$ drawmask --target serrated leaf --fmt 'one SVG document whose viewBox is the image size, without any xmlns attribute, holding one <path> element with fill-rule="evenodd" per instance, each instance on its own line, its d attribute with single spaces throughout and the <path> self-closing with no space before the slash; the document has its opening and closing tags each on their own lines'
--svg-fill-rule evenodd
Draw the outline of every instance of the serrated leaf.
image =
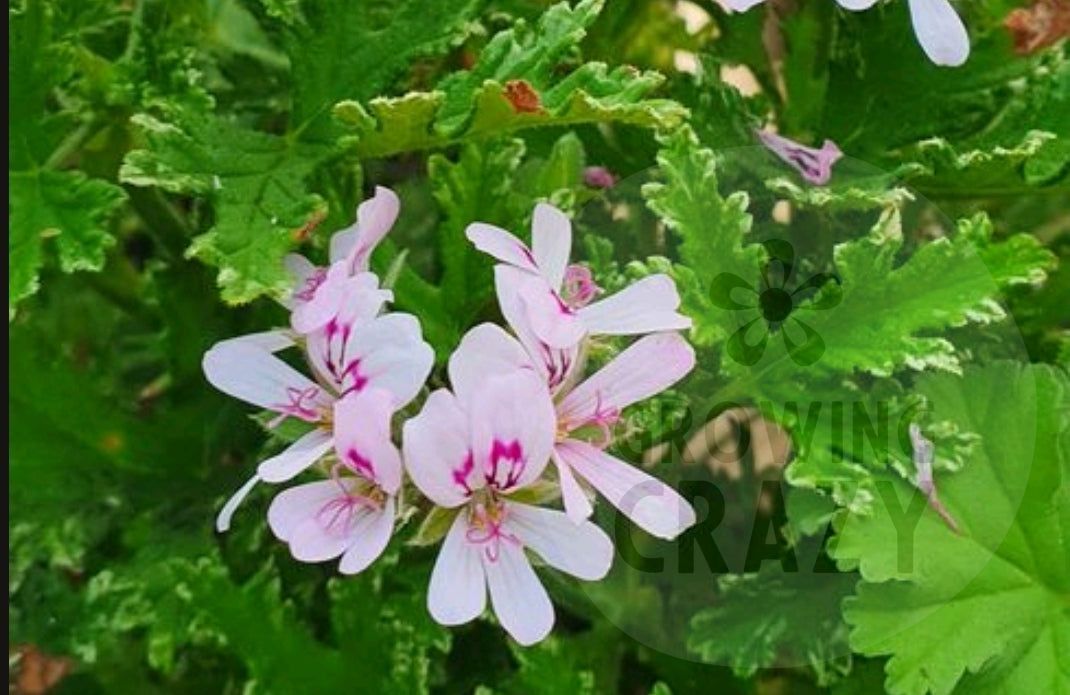
<svg viewBox="0 0 1070 695">
<path fill-rule="evenodd" d="M 89 178 L 80 172 L 38 170 L 25 172 L 11 172 L 9 183 L 9 315 L 13 315 L 16 303 L 36 291 L 38 284 L 37 276 L 44 263 L 43 243 L 54 237 L 62 271 L 67 273 L 82 270 L 100 271 L 104 264 L 106 250 L 116 242 L 105 226 L 107 220 L 124 201 L 126 196 L 122 189 L 105 181 Z"/>
<path fill-rule="evenodd" d="M 211 199 L 216 212 L 215 225 L 194 240 L 187 253 L 219 268 L 218 281 L 225 301 L 241 304 L 263 294 L 281 294 L 290 288 L 291 279 L 282 265 L 282 257 L 295 245 L 294 232 L 323 210 L 323 200 L 307 191 L 305 180 L 331 150 L 248 129 L 220 116 L 183 114 L 173 124 L 144 115 L 134 118 L 148 140 L 149 148 L 128 153 L 120 173 L 121 181 L 138 186 L 155 186 L 170 192 L 202 196 Z"/>
<path fill-rule="evenodd" d="M 748 198 L 740 191 L 723 198 L 718 190 L 716 155 L 711 150 L 700 148 L 690 130 L 682 128 L 662 140 L 658 160 L 665 182 L 644 185 L 642 191 L 649 208 L 657 213 L 680 240 L 679 254 L 683 263 L 675 268 L 674 274 L 682 292 L 683 310 L 693 319 L 692 342 L 708 346 L 727 337 L 735 327 L 727 313 L 714 309 L 708 295 L 711 280 L 723 273 L 730 273 L 751 286 L 756 286 L 766 253 L 760 245 L 747 243 L 752 220 L 747 212 Z"/>
<path fill-rule="evenodd" d="M 595 20 L 602 4 L 601 0 L 586 0 L 571 8 L 563 2 L 548 9 L 530 33 L 522 25 L 500 32 L 492 38 L 471 70 L 451 74 L 431 92 L 409 94 L 403 97 L 371 100 L 366 108 L 358 101 L 345 101 L 334 107 L 335 116 L 353 133 L 343 140 L 361 158 L 382 157 L 409 151 L 438 148 L 458 141 L 509 133 L 533 127 L 578 125 L 586 123 L 613 122 L 666 129 L 680 122 L 687 111 L 670 100 L 643 98 L 664 80 L 659 74 L 622 66 L 611 69 L 600 63 L 586 63 L 560 77 L 555 71 L 558 61 L 584 36 L 586 26 Z"/>
<path fill-rule="evenodd" d="M 856 580 L 854 575 L 805 571 L 785 572 L 779 565 L 767 564 L 759 573 L 743 575 L 726 575 L 718 581 L 720 591 L 716 606 L 702 610 L 692 617 L 687 642 L 689 651 L 698 654 L 705 663 L 729 665 L 739 678 L 749 678 L 764 668 L 807 666 L 815 672 L 819 685 L 825 685 L 850 669 L 850 650 L 847 646 L 847 630 L 840 613 L 840 602 L 851 593 Z"/>
<path fill-rule="evenodd" d="M 786 340 L 770 340 L 772 348 L 755 368 L 763 380 L 775 383 L 803 370 L 810 370 L 811 374 L 860 371 L 886 376 L 901 368 L 958 370 L 959 361 L 952 343 L 931 333 L 972 322 L 985 323 L 1002 319 L 1006 314 L 997 301 L 1001 289 L 1018 284 L 1040 282 L 1054 257 L 1031 236 L 1019 235 L 993 242 L 991 222 L 983 215 L 960 221 L 954 234 L 919 246 L 907 260 L 898 263 L 903 241 L 897 211 L 887 212 L 866 238 L 837 245 L 834 252 L 836 282 L 828 282 L 813 300 L 798 307 L 781 331 L 799 331 L 791 323 L 797 320 L 823 347 L 813 364 L 800 366 L 784 356 L 791 353 Z M 795 337 L 796 345 L 807 345 Z M 830 301 L 835 293 L 839 301 Z"/>
<path fill-rule="evenodd" d="M 862 578 L 856 597 L 845 605 L 853 649 L 867 655 L 892 655 L 886 666 L 888 691 L 899 695 L 946 694 L 957 688 L 969 693 L 1070 692 L 1070 664 L 1066 647 L 1070 629 L 1065 599 L 1070 593 L 1070 496 L 1066 495 L 1070 456 L 1070 377 L 1054 368 L 1005 362 L 967 370 L 964 376 L 930 375 L 922 379 L 918 388 L 933 402 L 936 414 L 982 434 L 982 445 L 960 473 L 937 477 L 940 498 L 962 530 L 956 534 L 926 505 L 919 491 L 899 481 L 886 482 L 884 498 L 869 517 L 847 516 L 838 531 L 834 554 L 841 567 L 860 567 Z"/>
</svg>

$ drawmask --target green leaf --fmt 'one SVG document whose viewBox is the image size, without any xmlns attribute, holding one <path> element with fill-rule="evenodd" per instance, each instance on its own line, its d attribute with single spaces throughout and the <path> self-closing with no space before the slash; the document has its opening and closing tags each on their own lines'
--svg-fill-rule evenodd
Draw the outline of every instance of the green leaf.
<svg viewBox="0 0 1070 695">
<path fill-rule="evenodd" d="M 757 574 L 727 575 L 718 580 L 720 592 L 715 606 L 700 611 L 691 618 L 687 647 L 708 663 L 729 665 L 739 678 L 750 678 L 762 668 L 807 666 L 815 672 L 819 685 L 826 685 L 850 669 L 850 650 L 847 646 L 847 630 L 840 613 L 840 603 L 853 589 L 857 577 L 847 574 L 802 571 L 786 572 L 777 564 L 766 564 Z"/>
<path fill-rule="evenodd" d="M 456 164 L 441 155 L 435 155 L 428 159 L 428 170 L 434 196 L 445 218 L 437 231 L 442 270 L 441 291 L 449 300 L 448 307 L 458 326 L 469 325 L 474 314 L 493 293 L 492 263 L 465 238 L 465 229 L 475 220 L 505 226 L 511 221 L 514 206 L 509 203 L 515 188 L 514 177 L 524 153 L 524 144 L 521 140 L 503 139 L 468 143 L 462 147 Z"/>
<path fill-rule="evenodd" d="M 692 343 L 707 346 L 726 338 L 735 327 L 730 315 L 713 307 L 708 296 L 711 281 L 723 273 L 730 273 L 751 287 L 757 286 L 765 251 L 760 245 L 747 243 L 752 220 L 747 212 L 748 198 L 744 192 L 735 192 L 724 198 L 718 191 L 717 160 L 713 152 L 699 147 L 692 131 L 682 128 L 662 140 L 658 160 L 665 182 L 644 185 L 642 191 L 648 205 L 675 233 L 680 241 L 679 254 L 683 263 L 675 267 L 675 276 L 682 292 L 683 310 L 693 319 Z"/>
<path fill-rule="evenodd" d="M 809 370 L 818 373 L 862 371 L 884 376 L 902 368 L 923 369 L 932 367 L 956 371 L 960 362 L 952 343 L 930 333 L 969 323 L 986 323 L 1002 319 L 1006 314 L 996 300 L 1001 289 L 1018 284 L 1041 282 L 1053 258 L 1032 236 L 1019 235 L 997 242 L 991 239 L 992 225 L 984 214 L 960 221 L 954 234 L 919 246 L 905 262 L 897 262 L 902 250 L 902 233 L 897 211 L 886 212 L 867 237 L 838 245 L 834 251 L 836 282 L 827 283 L 811 302 L 802 305 L 791 315 L 815 334 L 825 347 Z M 791 349 L 778 339 L 755 369 L 767 383 L 785 379 L 801 369 L 784 355 Z"/>
<path fill-rule="evenodd" d="M 840 567 L 860 568 L 862 578 L 855 596 L 845 606 L 852 648 L 866 655 L 888 655 L 886 688 L 896 695 L 946 694 L 957 688 L 969 693 L 1070 692 L 1070 614 L 1066 611 L 1070 589 L 1070 499 L 1067 476 L 1070 471 L 1070 378 L 1065 372 L 1045 366 L 1004 362 L 968 369 L 962 377 L 932 374 L 921 379 L 918 387 L 934 405 L 936 414 L 982 434 L 983 445 L 960 473 L 937 476 L 938 495 L 962 531 L 957 534 L 950 530 L 913 486 L 894 480 L 884 482 L 882 500 L 868 516 L 848 516 L 841 522 L 833 553 Z"/>
<path fill-rule="evenodd" d="M 99 271 L 104 265 L 106 251 L 116 241 L 106 228 L 106 221 L 124 201 L 126 196 L 122 189 L 104 181 L 89 178 L 80 172 L 37 170 L 10 173 L 9 188 L 9 316 L 13 316 L 18 301 L 34 293 L 38 287 L 38 274 L 44 263 L 43 243 L 54 236 L 62 271 L 70 273 L 81 270 Z"/>
<path fill-rule="evenodd" d="M 305 181 L 331 150 L 248 129 L 222 116 L 182 114 L 171 124 L 146 115 L 134 118 L 147 137 L 149 148 L 129 152 L 120 172 L 121 181 L 138 186 L 156 186 L 169 192 L 202 196 L 211 200 L 216 211 L 214 225 L 204 234 L 194 240 L 187 253 L 219 268 L 218 281 L 225 301 L 243 304 L 263 294 L 281 294 L 290 289 L 291 280 L 281 261 L 295 243 L 294 232 L 325 211 L 322 199 L 307 192 Z"/>
<path fill-rule="evenodd" d="M 81 172 L 56 170 L 86 133 L 74 127 L 73 113 L 49 107 L 52 92 L 72 76 L 71 45 L 54 39 L 52 8 L 43 2 L 28 2 L 24 8 L 9 7 L 10 34 L 9 99 L 12 106 L 9 118 L 9 318 L 14 316 L 16 303 L 38 290 L 38 275 L 45 261 L 42 244 L 48 237 L 55 237 L 61 269 L 66 273 L 82 270 L 100 271 L 104 264 L 105 250 L 115 242 L 105 223 L 126 198 L 122 189 L 104 181 L 90 178 Z"/>
<path fill-rule="evenodd" d="M 548 9 L 531 32 L 522 24 L 497 34 L 487 43 L 473 69 L 452 74 L 443 80 L 434 91 L 372 100 L 366 108 L 358 101 L 342 101 L 333 112 L 352 134 L 343 140 L 361 158 L 382 157 L 409 151 L 438 148 L 461 140 L 506 134 L 528 128 L 608 122 L 663 128 L 678 124 L 687 112 L 673 101 L 643 98 L 664 80 L 657 72 L 641 72 L 625 65 L 611 69 L 600 63 L 586 63 L 562 76 L 556 69 L 561 59 L 583 36 L 601 8 L 602 0 L 585 0 L 572 8 L 563 2 Z"/>
</svg>

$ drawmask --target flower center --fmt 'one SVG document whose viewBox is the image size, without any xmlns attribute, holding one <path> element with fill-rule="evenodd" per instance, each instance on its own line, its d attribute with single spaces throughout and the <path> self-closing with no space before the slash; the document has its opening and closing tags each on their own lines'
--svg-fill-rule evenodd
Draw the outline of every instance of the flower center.
<svg viewBox="0 0 1070 695">
<path fill-rule="evenodd" d="M 759 302 L 762 315 L 768 321 L 772 323 L 778 323 L 783 321 L 791 313 L 793 306 L 791 295 L 785 290 L 778 288 L 770 288 L 763 291 L 759 297 Z"/>
<path fill-rule="evenodd" d="M 575 310 L 584 307 L 603 291 L 595 282 L 591 271 L 583 265 L 573 264 L 566 269 L 562 291 L 562 299 L 568 307 Z"/>
<path fill-rule="evenodd" d="M 318 511 L 315 518 L 323 530 L 333 535 L 345 535 L 350 532 L 357 519 L 358 512 L 365 509 L 378 511 L 382 507 L 386 494 L 376 485 L 368 480 L 350 477 L 342 477 L 341 473 L 346 467 L 342 464 L 336 464 L 331 471 L 331 478 L 338 485 L 339 493 L 323 504 Z"/>
<path fill-rule="evenodd" d="M 501 545 L 504 541 L 522 548 L 522 542 L 513 534 L 502 529 L 507 516 L 507 510 L 504 504 L 492 496 L 488 496 L 484 501 L 475 501 L 469 508 L 469 527 L 466 533 L 466 540 L 470 543 L 484 546 L 484 553 L 489 562 L 495 562 L 500 558 Z"/>
<path fill-rule="evenodd" d="M 320 390 L 317 386 L 310 386 L 303 390 L 293 387 L 287 387 L 287 395 L 289 402 L 272 405 L 272 409 L 277 410 L 280 414 L 266 425 L 270 430 L 276 427 L 289 416 L 296 417 L 307 422 L 315 422 L 320 420 L 324 415 L 314 407 L 314 401 Z"/>
</svg>

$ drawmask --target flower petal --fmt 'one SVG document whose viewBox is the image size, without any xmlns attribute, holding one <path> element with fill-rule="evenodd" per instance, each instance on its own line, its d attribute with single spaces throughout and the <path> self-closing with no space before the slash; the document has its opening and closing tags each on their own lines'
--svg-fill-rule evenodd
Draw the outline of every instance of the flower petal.
<svg viewBox="0 0 1070 695">
<path fill-rule="evenodd" d="M 669 486 L 637 468 L 615 458 L 588 443 L 575 440 L 567 440 L 558 444 L 556 451 L 563 461 L 601 493 L 607 500 L 639 526 L 654 536 L 670 540 L 695 523 L 696 517 L 692 506 Z"/>
<path fill-rule="evenodd" d="M 377 516 L 379 512 L 363 506 L 354 506 L 349 510 L 337 511 L 329 508 L 317 510 L 293 530 L 288 541 L 292 556 L 298 561 L 313 563 L 329 560 L 340 556 L 345 552 Z M 345 494 L 340 492 L 335 499 L 344 499 Z M 332 504 L 330 499 L 326 504 Z"/>
<path fill-rule="evenodd" d="M 962 21 L 948 0 L 909 0 L 912 22 L 917 40 L 930 60 L 937 65 L 954 67 L 964 64 L 969 56 L 970 48 L 969 36 Z"/>
<path fill-rule="evenodd" d="M 493 257 L 498 260 L 526 271 L 537 274 L 539 271 L 532 253 L 524 243 L 507 231 L 492 225 L 477 222 L 469 225 L 466 229 L 466 237 L 475 245 L 477 249 Z"/>
<path fill-rule="evenodd" d="M 307 406 L 309 410 L 305 419 L 316 421 L 320 416 L 313 417 L 312 410 L 328 406 L 334 400 L 312 381 L 267 351 L 253 344 L 244 342 L 222 341 L 208 350 L 202 360 L 202 367 L 208 381 L 216 388 L 229 395 L 260 407 L 287 413 L 291 407 L 296 405 Z"/>
<path fill-rule="evenodd" d="M 216 531 L 222 533 L 228 531 L 230 527 L 233 514 L 259 481 L 261 479 L 255 474 L 245 482 L 224 504 L 217 516 L 216 521 Z"/>
<path fill-rule="evenodd" d="M 388 391 L 372 387 L 349 394 L 334 404 L 334 442 L 338 460 L 355 472 L 375 482 L 389 494 L 395 494 L 401 485 L 402 467 L 400 454 L 391 439 L 391 419 L 395 410 L 393 397 Z"/>
<path fill-rule="evenodd" d="M 314 517 L 324 505 L 340 493 L 339 483 L 334 480 L 321 480 L 315 482 L 294 486 L 280 492 L 273 499 L 269 507 L 267 516 L 269 527 L 278 539 L 284 542 L 288 542 L 298 527 L 310 518 Z"/>
<path fill-rule="evenodd" d="M 522 487 L 537 479 L 547 465 L 555 437 L 556 417 L 548 389 L 541 379 L 532 372 L 519 371 L 511 374 L 487 378 L 484 386 L 473 396 L 469 413 L 472 449 L 476 471 L 481 471 L 489 484 L 494 484 L 501 493 Z"/>
<path fill-rule="evenodd" d="M 371 253 L 386 234 L 390 231 L 399 213 L 400 204 L 397 195 L 388 188 L 377 186 L 373 197 L 361 203 L 356 210 L 356 222 L 348 228 L 333 235 L 330 244 L 330 259 L 332 263 L 344 260 L 346 269 L 350 274 L 367 270 Z"/>
<path fill-rule="evenodd" d="M 480 554 L 489 589 L 494 612 L 502 626 L 520 645 L 526 646 L 539 642 L 549 634 L 555 619 L 554 610 L 546 591 L 520 546 L 511 543 L 503 542 L 495 559 L 488 558 L 486 553 Z"/>
<path fill-rule="evenodd" d="M 574 524 L 578 524 L 590 517 L 594 511 L 591 501 L 572 473 L 571 467 L 562 462 L 555 449 L 552 457 L 558 473 L 559 485 L 566 514 Z"/>
<path fill-rule="evenodd" d="M 451 387 L 461 403 L 469 403 L 472 397 L 484 384 L 488 376 L 507 374 L 520 369 L 534 369 L 531 359 L 522 345 L 499 326 L 487 322 L 470 329 L 462 338 L 459 345 L 449 358 L 448 369 Z"/>
<path fill-rule="evenodd" d="M 439 506 L 455 507 L 467 501 L 467 490 L 481 487 L 483 481 L 475 468 L 470 449 L 467 416 L 461 409 L 454 395 L 443 388 L 430 394 L 419 414 L 405 422 L 402 436 L 404 464 L 409 475 L 421 492 Z"/>
<path fill-rule="evenodd" d="M 532 330 L 539 340 L 554 348 L 569 348 L 579 343 L 587 332 L 584 323 L 573 309 L 567 306 L 560 297 L 542 277 L 530 276 L 521 282 L 518 289 L 520 299 Z"/>
<path fill-rule="evenodd" d="M 277 352 L 294 345 L 294 341 L 290 331 L 282 329 L 276 329 L 267 331 L 253 333 L 223 340 L 215 344 L 213 348 L 239 344 L 244 344 L 271 353 Z"/>
<path fill-rule="evenodd" d="M 571 427 L 578 427 L 607 411 L 619 411 L 632 404 L 650 397 L 670 387 L 692 370 L 695 364 L 695 352 L 684 338 L 676 333 L 659 333 L 643 337 L 627 348 L 601 369 L 576 387 L 557 405 L 558 419 Z"/>
<path fill-rule="evenodd" d="M 550 566 L 584 580 L 597 580 L 605 577 L 611 567 L 614 551 L 612 542 L 606 533 L 593 523 L 585 521 L 577 525 L 564 512 L 511 502 L 507 506 L 506 527 Z"/>
<path fill-rule="evenodd" d="M 277 483 L 286 481 L 291 479 L 311 466 L 330 450 L 332 446 L 332 437 L 330 433 L 317 427 L 296 440 L 280 453 L 260 463 L 257 469 L 257 474 L 266 482 Z"/>
<path fill-rule="evenodd" d="M 564 348 L 553 348 L 538 338 L 532 329 L 530 320 L 520 296 L 519 288 L 530 275 L 511 267 L 500 265 L 495 267 L 495 282 L 499 304 L 502 314 L 531 358 L 544 379 L 552 390 L 558 387 L 568 376 L 577 363 L 579 344 Z"/>
<path fill-rule="evenodd" d="M 388 545 L 394 528 L 395 518 L 395 504 L 393 496 L 388 496 L 381 510 L 370 513 L 362 519 L 354 529 L 352 543 L 343 555 L 339 567 L 340 573 L 349 575 L 358 573 L 364 570 L 381 555 Z"/>
<path fill-rule="evenodd" d="M 456 518 L 442 545 L 431 575 L 427 598 L 427 606 L 433 619 L 441 625 L 459 625 L 473 620 L 483 612 L 486 604 L 486 582 L 480 557 L 482 553 L 480 548 L 469 543 L 465 538 L 469 528 L 465 514 L 461 513 Z"/>
<path fill-rule="evenodd" d="M 542 275 L 553 290 L 560 291 L 570 256 L 572 236 L 570 219 L 561 211 L 552 205 L 545 203 L 538 203 L 534 209 L 532 224 L 532 253 Z"/>
<path fill-rule="evenodd" d="M 865 10 L 873 6 L 878 0 L 837 0 L 838 4 L 845 9 L 851 11 L 860 11 Z"/>
<path fill-rule="evenodd" d="M 307 334 L 323 327 L 338 313 L 347 294 L 347 286 L 348 274 L 343 264 L 335 263 L 328 268 L 320 281 L 308 280 L 313 286 L 306 289 L 298 288 L 302 296 L 311 295 L 303 299 L 295 293 L 292 312 L 290 319 L 292 328 L 299 333 Z"/>
<path fill-rule="evenodd" d="M 628 335 L 662 331 L 690 329 L 691 319 L 676 312 L 680 299 L 673 280 L 664 274 L 656 274 L 641 279 L 617 293 L 580 309 L 579 314 L 591 334 Z"/>
<path fill-rule="evenodd" d="M 726 6 L 731 10 L 738 12 L 743 12 L 765 1 L 763 0 L 719 0 L 722 4 Z"/>
</svg>

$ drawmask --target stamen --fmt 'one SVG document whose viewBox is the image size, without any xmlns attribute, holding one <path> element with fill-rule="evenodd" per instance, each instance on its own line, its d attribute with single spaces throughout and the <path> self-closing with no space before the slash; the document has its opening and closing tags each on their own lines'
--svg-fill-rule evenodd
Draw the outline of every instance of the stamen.
<svg viewBox="0 0 1070 695">
<path fill-rule="evenodd" d="M 289 416 L 296 417 L 307 422 L 317 422 L 320 418 L 320 413 L 305 402 L 315 399 L 320 389 L 316 386 L 311 386 L 303 391 L 295 387 L 287 387 L 287 397 L 291 399 L 289 403 L 272 405 L 272 409 L 279 411 L 280 415 L 268 423 L 267 427 L 271 429 L 277 426 Z"/>
<path fill-rule="evenodd" d="M 603 291 L 595 282 L 589 268 L 576 264 L 571 264 L 566 271 L 562 294 L 564 302 L 573 309 L 578 309 L 584 307 Z"/>
<path fill-rule="evenodd" d="M 469 521 L 470 526 L 466 533 L 466 540 L 471 543 L 479 545 L 485 545 L 484 552 L 488 560 L 492 562 L 497 562 L 500 556 L 502 541 L 508 542 L 518 547 L 522 547 L 522 542 L 514 534 L 504 531 L 502 527 L 506 519 L 507 511 L 505 505 L 493 499 L 489 510 L 483 502 L 476 503 L 472 509 Z"/>
</svg>

